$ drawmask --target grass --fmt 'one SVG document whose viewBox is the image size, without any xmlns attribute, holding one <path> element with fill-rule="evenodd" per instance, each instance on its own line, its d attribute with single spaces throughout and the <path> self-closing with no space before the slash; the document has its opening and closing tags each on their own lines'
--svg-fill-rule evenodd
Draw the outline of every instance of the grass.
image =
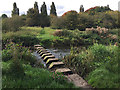
<svg viewBox="0 0 120 90">
<path fill-rule="evenodd" d="M 81 76 L 85 78 L 83 79 L 86 79 L 91 86 L 98 88 L 119 88 L 119 84 L 120 78 L 118 75 L 119 72 L 120 74 L 120 70 L 118 70 L 119 56 L 118 57 L 120 49 L 116 46 L 112 45 L 107 46 L 100 44 L 94 44 L 94 45 L 86 49 L 87 50 L 82 49 L 80 50 L 79 48 L 75 49 L 73 48 L 71 49 L 71 53 L 70 55 L 65 57 L 64 60 L 65 64 L 69 67 L 75 72 L 79 74 Z"/>
<path fill-rule="evenodd" d="M 21 30 L 20 31 L 12 32 L 3 33 L 3 37 L 2 35 L 3 39 L 3 48 L 6 43 L 9 43 L 10 39 L 11 40 L 16 43 L 23 43 L 24 46 L 29 46 L 27 47 L 32 46 L 36 44 L 42 44 L 40 45 L 51 47 L 49 46 L 53 45 L 53 41 L 55 40 L 59 40 L 60 38 L 56 36 L 54 36 L 51 34 L 55 32 L 55 30 L 53 29 L 48 28 L 50 27 L 45 27 L 43 31 L 43 28 L 39 27 L 21 27 Z M 51 42 L 46 42 L 49 41 Z"/>
<path fill-rule="evenodd" d="M 8 62 L 2 62 L 3 66 L 3 70 L 2 83 L 2 87 L 5 88 L 75 88 L 75 87 L 71 82 L 70 84 L 67 80 L 66 82 L 67 79 L 59 73 L 60 74 L 56 74 L 54 73 L 53 75 L 53 72 L 48 72 L 50 71 L 40 68 L 34 68 L 29 65 L 27 65 L 23 64 L 24 69 L 25 71 L 25 75 L 23 77 L 19 77 L 19 78 L 10 74 L 8 70 L 9 70 L 10 62 L 10 61 Z"/>
<path fill-rule="evenodd" d="M 28 48 L 22 47 L 22 45 L 16 44 L 15 45 L 12 41 L 10 44 L 6 45 L 6 49 L 3 49 L 2 54 L 3 54 L 2 69 L 2 87 L 5 88 L 76 88 L 72 83 L 68 82 L 66 78 L 60 73 L 57 73 L 51 72 L 44 68 L 42 64 L 40 63 L 35 63 L 37 62 L 35 56 L 33 56 Z"/>
</svg>

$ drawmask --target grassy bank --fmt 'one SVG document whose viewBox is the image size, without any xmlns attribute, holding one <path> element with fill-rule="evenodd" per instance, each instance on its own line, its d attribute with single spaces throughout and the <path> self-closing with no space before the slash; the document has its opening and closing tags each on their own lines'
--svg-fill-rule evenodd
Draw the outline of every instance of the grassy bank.
<svg viewBox="0 0 120 90">
<path fill-rule="evenodd" d="M 114 45 L 107 46 L 100 44 L 94 44 L 94 45 L 88 48 L 89 49 L 84 49 L 82 50 L 78 48 L 73 48 L 71 49 L 71 53 L 70 55 L 65 57 L 63 60 L 66 64 L 66 66 L 70 67 L 73 71 L 77 73 L 81 76 L 85 78 L 92 87 L 101 88 L 120 88 L 119 85 L 120 77 L 118 73 L 120 73 L 119 71 L 120 71 L 118 67 L 119 59 L 119 55 L 118 57 L 120 50 L 120 48 L 116 47 L 118 46 L 112 46 Z"/>
<path fill-rule="evenodd" d="M 107 33 L 106 34 L 103 30 L 103 32 L 99 34 L 99 32 L 96 28 L 95 32 L 94 30 L 88 31 L 71 30 L 62 30 L 52 29 L 49 27 L 45 27 L 44 29 L 40 27 L 21 27 L 21 29 L 20 30 L 15 32 L 11 32 L 3 33 L 2 38 L 3 44 L 2 42 L 3 46 L 4 49 L 5 45 L 5 44 L 10 42 L 11 41 L 15 43 L 19 43 L 20 45 L 22 42 L 22 45 L 27 47 L 31 47 L 36 44 L 38 44 L 43 45 L 43 46 L 48 48 L 51 47 L 60 47 L 67 46 L 65 47 L 76 46 L 86 46 L 93 45 L 93 43 L 97 43 L 107 45 L 111 44 L 115 44 L 116 41 L 117 43 L 118 34 L 117 36 L 118 29 L 114 29 L 107 31 Z"/>
<path fill-rule="evenodd" d="M 2 67 L 2 88 L 33 88 L 33 89 L 38 88 L 76 88 L 73 84 L 68 82 L 66 78 L 60 73 L 57 73 L 51 72 L 44 68 L 42 64 L 38 63 L 36 63 L 36 58 L 33 56 L 28 48 L 22 47 L 22 45 L 11 43 L 7 45 L 6 46 L 6 50 L 5 48 L 2 52 L 3 56 Z"/>
<path fill-rule="evenodd" d="M 17 77 L 18 78 L 14 79 L 14 73 L 10 74 L 11 72 L 11 66 L 12 64 L 12 70 L 17 72 L 18 70 L 13 68 L 19 66 L 20 71 L 26 81 L 23 83 L 25 83 L 29 82 L 28 79 L 31 77 L 35 77 L 36 80 L 37 78 L 40 73 L 33 74 L 33 76 L 32 76 L 31 72 L 34 73 L 38 70 L 39 71 L 43 73 L 43 78 L 41 75 L 41 80 L 44 80 L 39 82 L 43 83 L 43 85 L 42 86 L 38 86 L 37 82 L 34 86 L 31 85 L 31 80 L 30 83 L 31 87 L 44 87 L 48 84 L 51 87 L 71 87 L 68 85 L 72 85 L 63 80 L 63 79 L 64 78 L 60 79 L 64 81 L 60 81 L 57 79 L 50 79 L 53 73 L 41 68 L 33 68 L 35 64 L 35 60 L 30 51 L 26 50 L 32 47 L 36 44 L 39 44 L 46 48 L 53 47 L 71 47 L 71 53 L 70 55 L 65 57 L 63 61 L 65 62 L 67 66 L 73 70 L 73 72 L 77 73 L 81 76 L 88 81 L 88 83 L 94 87 L 101 88 L 110 88 L 119 87 L 119 81 L 118 81 L 120 77 L 118 77 L 118 59 L 116 58 L 118 54 L 118 46 L 120 42 L 119 40 L 120 36 L 118 36 L 118 30 L 120 29 L 111 29 L 107 30 L 107 29 L 103 30 L 103 28 L 92 29 L 89 31 L 69 30 L 62 30 L 52 29 L 49 27 L 45 27 L 44 29 L 40 27 L 20 27 L 22 28 L 18 31 L 14 32 L 9 32 L 3 33 L 3 52 L 2 50 L 3 56 L 3 83 L 4 81 L 3 87 L 7 87 L 4 85 L 12 85 L 9 87 L 21 87 L 19 86 L 26 87 L 22 84 L 21 83 L 22 79 Z M 16 80 L 21 82 L 17 86 L 14 81 L 12 84 L 12 80 Z M 15 62 L 11 64 L 10 64 L 10 69 L 7 69 L 7 68 L 11 62 Z M 8 43 L 12 42 L 16 43 L 16 45 L 10 44 Z M 48 81 L 45 78 L 44 75 L 47 75 Z M 7 79 L 10 80 L 11 84 L 6 81 Z M 15 51 L 13 46 L 15 45 L 16 49 Z M 28 83 L 27 85 L 25 86 L 30 87 Z M 81 48 L 82 45 L 85 48 Z M 18 75 L 16 73 L 15 77 Z M 20 54 L 15 54 L 15 53 L 19 53 Z M 65 86 L 63 85 L 65 82 Z M 47 83 L 50 82 L 50 84 Z"/>
</svg>

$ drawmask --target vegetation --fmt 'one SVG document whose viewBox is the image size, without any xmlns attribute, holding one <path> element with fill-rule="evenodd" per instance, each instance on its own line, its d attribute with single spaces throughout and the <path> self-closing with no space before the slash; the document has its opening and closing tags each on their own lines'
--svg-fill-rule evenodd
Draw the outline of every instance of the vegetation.
<svg viewBox="0 0 120 90">
<path fill-rule="evenodd" d="M 119 27 L 118 26 L 118 18 L 117 20 L 118 14 L 120 12 L 116 11 L 109 11 L 96 13 L 95 15 L 91 15 L 86 12 L 82 12 L 78 13 L 75 11 L 69 11 L 65 13 L 60 17 L 54 17 L 52 20 L 51 26 L 52 28 L 56 28 L 59 29 L 57 28 L 68 29 L 72 29 L 70 30 L 78 29 L 82 31 L 86 29 L 87 28 L 97 27 L 98 26 L 108 28 L 112 28 L 110 29 L 115 28 Z"/>
<path fill-rule="evenodd" d="M 17 5 L 14 1 L 13 6 L 12 17 L 18 15 L 19 15 L 19 8 L 17 8 Z"/>
<path fill-rule="evenodd" d="M 3 79 L 2 77 L 3 84 L 3 88 L 59 88 L 76 88 L 73 84 L 67 82 L 67 80 L 61 73 L 57 73 L 51 72 L 47 70 L 40 64 L 36 63 L 36 58 L 31 54 L 33 50 L 33 46 L 36 44 L 40 44 L 46 48 L 53 47 L 62 47 L 66 48 L 71 47 L 70 55 L 66 56 L 63 60 L 67 67 L 71 68 L 72 71 L 79 74 L 81 76 L 93 87 L 98 88 L 119 88 L 120 76 L 117 75 L 120 71 L 118 67 L 119 59 L 119 53 L 120 49 L 118 46 L 120 45 L 119 34 L 119 25 L 117 17 L 119 17 L 119 11 L 114 11 L 109 8 L 109 6 L 102 7 L 96 6 L 98 7 L 91 8 L 84 12 L 84 8 L 82 4 L 80 7 L 80 13 L 72 10 L 65 13 L 62 16 L 58 17 L 56 11 L 56 7 L 53 1 L 50 10 L 50 15 L 48 15 L 46 5 L 44 1 L 40 9 L 41 13 L 39 11 L 39 7 L 36 1 L 33 8 L 31 8 L 27 11 L 27 15 L 23 15 L 19 16 L 19 8 L 17 8 L 17 4 L 15 2 L 13 5 L 12 17 L 8 17 L 4 13 L 1 17 L 3 18 L 2 30 L 3 28 L 2 37 L 2 44 L 3 50 L 2 48 Z"/>
<path fill-rule="evenodd" d="M 87 78 L 89 84 L 93 86 L 93 87 L 100 88 L 118 88 L 119 86 L 119 81 L 120 77 L 118 75 L 118 47 L 116 46 L 110 45 L 112 46 L 107 46 L 100 44 L 94 44 L 94 45 L 88 48 L 89 49 L 84 49 L 82 50 L 78 48 L 71 48 L 71 53 L 70 55 L 65 57 L 64 61 L 68 67 L 70 67 L 73 71 L 78 73 L 78 74 L 82 76 L 86 79 Z"/>
<path fill-rule="evenodd" d="M 56 10 L 54 2 L 52 2 L 50 13 L 50 15 L 58 16 L 57 15 Z"/>
<path fill-rule="evenodd" d="M 3 53 L 3 60 L 2 65 L 3 63 L 2 74 L 3 74 L 2 81 L 3 82 L 2 87 L 5 88 L 75 88 L 75 87 L 72 83 L 68 83 L 67 79 L 60 73 L 56 73 L 48 71 L 43 68 L 37 68 L 35 62 L 36 60 L 34 56 L 33 57 L 31 53 L 28 48 L 22 47 L 22 46 L 18 44 L 11 43 L 7 45 L 6 44 L 6 49 L 4 49 L 2 53 Z"/>
<path fill-rule="evenodd" d="M 22 16 L 15 16 L 11 18 L 4 18 L 2 21 L 2 28 L 3 32 L 8 32 L 15 31 L 19 31 L 21 26 L 25 25 L 24 24 L 24 20 Z"/>
</svg>

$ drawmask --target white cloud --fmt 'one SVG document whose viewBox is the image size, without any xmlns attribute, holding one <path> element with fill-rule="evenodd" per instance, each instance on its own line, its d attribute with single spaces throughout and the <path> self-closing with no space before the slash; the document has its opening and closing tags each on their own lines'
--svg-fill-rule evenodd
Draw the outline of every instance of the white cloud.
<svg viewBox="0 0 120 90">
<path fill-rule="evenodd" d="M 83 5 L 85 9 L 86 10 L 90 8 L 90 7 L 99 6 L 107 6 L 105 5 L 109 4 L 110 8 L 114 10 L 118 10 L 118 1 L 120 0 L 113 0 L 115 1 L 111 0 L 1 0 L 0 7 L 0 15 L 2 15 L 4 13 L 8 15 L 9 17 L 11 14 L 12 13 L 7 13 L 3 11 L 7 11 L 11 12 L 13 8 L 13 3 L 16 2 L 17 4 L 18 9 L 19 7 L 20 13 L 24 14 L 23 13 L 27 14 L 26 13 L 28 9 L 33 7 L 34 6 L 34 2 L 37 1 L 39 6 L 39 10 L 44 1 L 46 3 L 48 11 L 49 14 L 50 10 L 49 12 L 50 8 L 50 4 L 51 6 L 52 2 L 54 2 L 57 9 L 57 11 L 58 15 L 62 15 L 63 13 L 68 11 L 71 10 L 75 10 L 79 12 L 80 5 Z"/>
</svg>

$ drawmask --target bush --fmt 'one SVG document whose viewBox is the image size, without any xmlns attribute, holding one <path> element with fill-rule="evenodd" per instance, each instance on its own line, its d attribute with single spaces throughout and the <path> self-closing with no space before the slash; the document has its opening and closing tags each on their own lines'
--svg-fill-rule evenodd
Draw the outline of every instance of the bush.
<svg viewBox="0 0 120 90">
<path fill-rule="evenodd" d="M 27 64 L 33 65 L 35 62 L 35 57 L 33 56 L 32 55 L 28 48 L 22 47 L 22 45 L 16 44 L 15 44 L 11 42 L 10 44 L 6 45 L 6 49 L 3 49 L 2 54 L 2 60 L 5 61 L 13 60 L 14 56 L 16 59 L 14 60 L 21 61 L 22 61 Z M 17 53 L 14 53 L 15 52 Z M 16 61 L 15 62 L 16 64 Z"/>
<path fill-rule="evenodd" d="M 16 17 L 8 18 L 3 19 L 2 28 L 4 33 L 5 32 L 13 31 L 17 31 L 21 28 L 20 27 L 24 25 L 24 21 L 22 17 L 18 16 L 14 16 Z"/>
<path fill-rule="evenodd" d="M 84 77 L 89 74 L 89 73 L 93 71 L 97 68 L 103 66 L 107 63 L 110 63 L 111 59 L 114 60 L 111 58 L 115 58 L 116 56 L 115 57 L 116 53 L 114 52 L 117 52 L 117 47 L 115 46 L 106 46 L 99 44 L 101 45 L 97 44 L 94 44 L 94 45 L 90 47 L 86 50 L 87 49 L 80 50 L 82 49 L 75 50 L 77 49 L 73 49 L 71 52 L 71 55 L 70 56 L 66 56 L 65 59 L 66 64 L 70 66 L 68 67 L 70 67 L 74 68 L 77 73 Z"/>
<path fill-rule="evenodd" d="M 93 87 L 102 88 L 120 88 L 119 84 L 120 78 L 119 74 L 120 72 L 118 69 L 119 69 L 118 66 L 118 57 L 120 56 L 118 56 L 120 53 L 118 55 L 118 52 L 115 52 L 114 55 L 114 57 L 110 59 L 111 60 L 107 63 L 106 63 L 100 67 L 96 69 L 92 72 L 91 72 L 87 78 L 89 85 L 90 83 Z M 116 51 L 118 51 L 117 49 Z"/>
<path fill-rule="evenodd" d="M 60 29 L 64 28 L 64 21 L 62 17 L 51 17 L 51 28 L 56 29 Z"/>
</svg>

